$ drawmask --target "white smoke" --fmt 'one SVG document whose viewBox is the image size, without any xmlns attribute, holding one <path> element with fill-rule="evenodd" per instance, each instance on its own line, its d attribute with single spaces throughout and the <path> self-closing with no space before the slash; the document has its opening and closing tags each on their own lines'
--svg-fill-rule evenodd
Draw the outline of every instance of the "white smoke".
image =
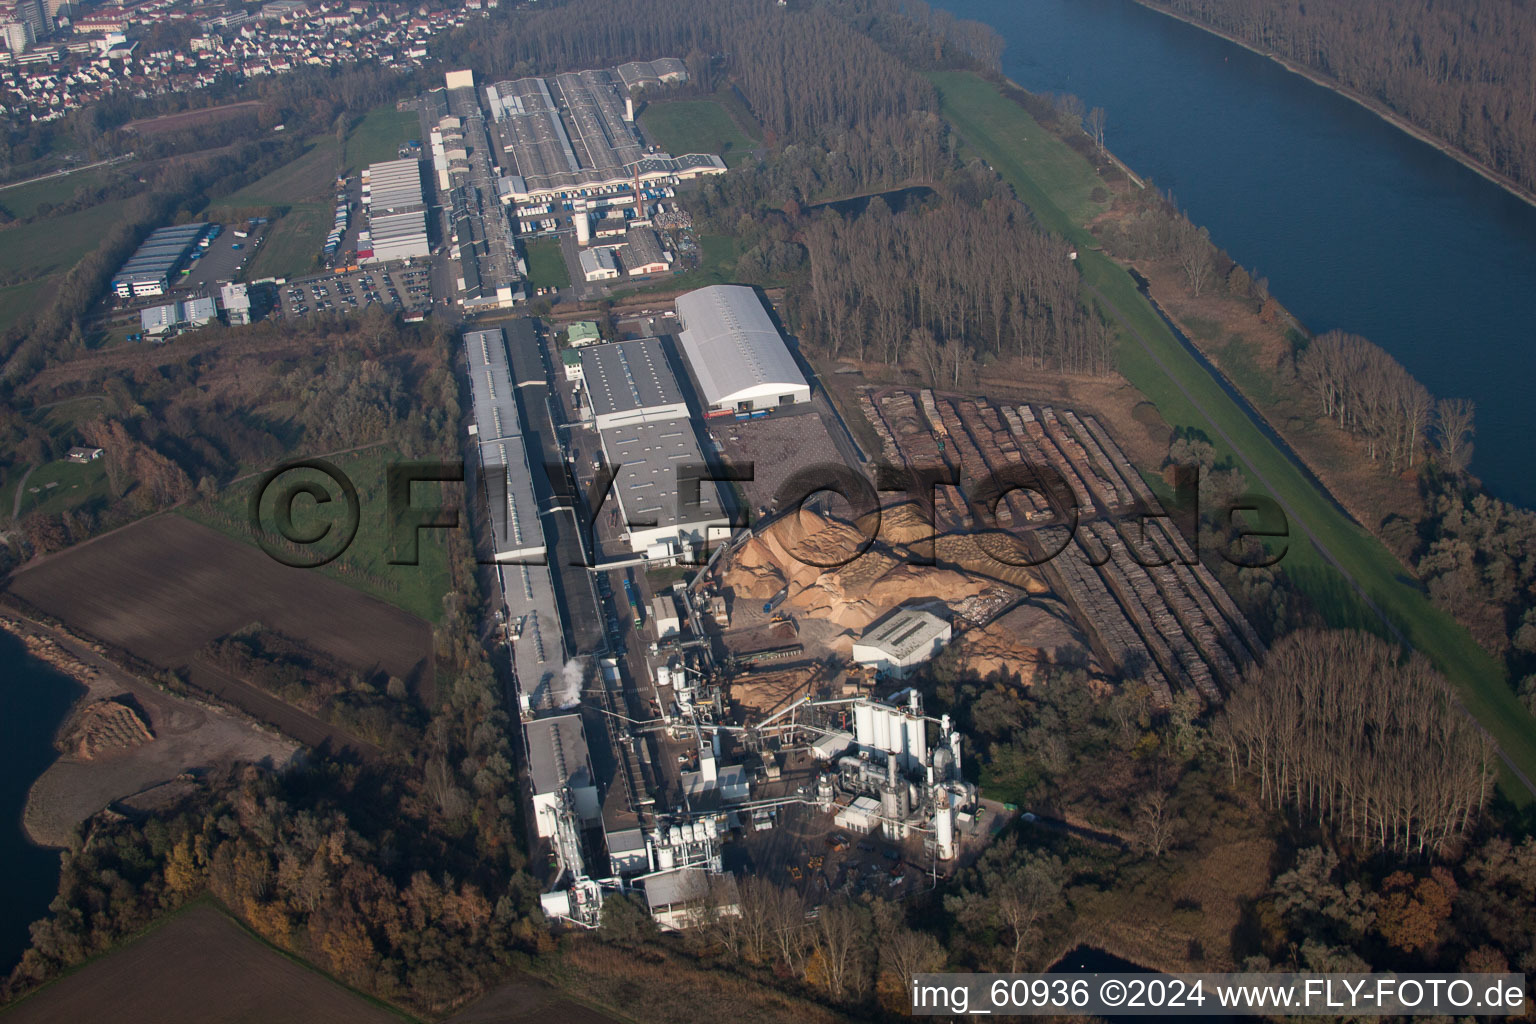
<svg viewBox="0 0 1536 1024">
<path fill-rule="evenodd" d="M 565 663 L 561 673 L 561 677 L 554 696 L 557 707 L 563 710 L 577 706 L 580 702 L 581 688 L 585 674 L 582 659 L 572 658 Z"/>
</svg>

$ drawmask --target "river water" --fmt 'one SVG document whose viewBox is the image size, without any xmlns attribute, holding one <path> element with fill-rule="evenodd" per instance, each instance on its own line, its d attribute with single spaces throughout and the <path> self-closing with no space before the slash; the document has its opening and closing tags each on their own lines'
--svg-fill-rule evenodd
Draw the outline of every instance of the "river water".
<svg viewBox="0 0 1536 1024">
<path fill-rule="evenodd" d="M 1338 328 L 1366 336 L 1389 351 L 1437 397 L 1471 397 L 1478 409 L 1473 471 L 1500 497 L 1536 508 L 1536 322 L 1536 209 L 1356 105 L 1245 49 L 1127 0 L 936 0 L 953 14 L 990 23 L 1006 39 L 1003 72 L 1030 91 L 1074 94 L 1107 113 L 1107 145 L 1134 170 L 1168 191 L 1236 260 L 1270 279 L 1273 294 L 1315 332 Z"/>
<path fill-rule="evenodd" d="M 60 862 L 59 853 L 32 845 L 22 831 L 21 820 L 28 789 L 57 756 L 51 741 L 69 709 L 84 690 L 77 683 L 29 655 L 22 643 L 9 633 L 0 630 L 0 893 L 0 977 L 9 973 L 29 945 L 29 923 L 45 915 L 57 889 Z"/>
</svg>

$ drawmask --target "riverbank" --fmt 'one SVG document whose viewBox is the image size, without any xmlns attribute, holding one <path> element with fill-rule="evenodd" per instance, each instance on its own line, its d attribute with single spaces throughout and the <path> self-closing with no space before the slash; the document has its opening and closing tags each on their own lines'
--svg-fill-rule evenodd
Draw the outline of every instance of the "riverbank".
<svg viewBox="0 0 1536 1024">
<path fill-rule="evenodd" d="M 1467 711 L 1496 741 L 1506 768 L 1501 778 L 1506 795 L 1523 804 L 1536 792 L 1536 727 L 1506 682 L 1504 668 L 1475 642 L 1466 629 L 1430 602 L 1390 551 L 1340 509 L 1334 499 L 1308 479 L 1308 470 L 1280 449 L 1172 332 L 1142 295 L 1127 269 L 1104 253 L 1086 225 L 1103 205 L 1083 201 L 1103 182 L 1092 165 L 984 79 L 965 73 L 933 73 L 929 77 L 940 90 L 942 113 L 965 142 L 967 151 L 988 161 L 1044 225 L 1077 247 L 1084 285 L 1118 333 L 1120 372 L 1156 406 L 1169 425 L 1194 431 L 1211 440 L 1219 461 L 1230 458 L 1254 489 L 1273 498 L 1289 520 L 1289 539 L 1280 568 L 1331 626 L 1358 628 L 1381 624 L 1402 643 L 1424 652 L 1451 681 Z"/>
<path fill-rule="evenodd" d="M 114 805 L 140 811 L 176 800 L 195 786 L 195 774 L 217 766 L 243 762 L 285 766 L 298 750 L 298 743 L 222 709 L 169 694 L 112 663 L 97 646 L 62 630 L 9 613 L 0 616 L 0 628 L 19 639 L 29 655 L 79 684 L 85 689 L 53 736 L 55 747 L 87 708 L 97 706 L 128 709 L 146 725 L 150 738 L 139 743 L 111 746 L 96 752 L 63 751 L 30 787 L 22 816 L 22 827 L 29 840 L 40 847 L 61 848 L 71 846 L 82 822 Z"/>
<path fill-rule="evenodd" d="M 1227 32 L 1150 0 L 1133 0 L 1137 4 L 1161 15 L 1177 20 L 1269 60 L 1289 71 L 1352 102 L 1417 140 L 1428 145 L 1524 202 L 1536 207 L 1536 193 L 1449 143 L 1427 132 L 1384 104 L 1349 88 L 1316 71 L 1267 51 Z"/>
</svg>

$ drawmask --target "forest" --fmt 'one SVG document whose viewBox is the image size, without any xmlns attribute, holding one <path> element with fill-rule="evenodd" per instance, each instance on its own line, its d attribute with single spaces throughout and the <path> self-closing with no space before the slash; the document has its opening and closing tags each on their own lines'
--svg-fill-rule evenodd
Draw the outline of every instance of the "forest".
<svg viewBox="0 0 1536 1024">
<path fill-rule="evenodd" d="M 1527 189 L 1536 188 L 1536 23 L 1525 0 L 1459 0 L 1455 3 L 1415 0 L 1387 3 L 1366 3 L 1344 0 L 1147 0 L 1149 6 L 1166 8 L 1317 73 L 1393 111 L 1418 128 L 1483 163 Z"/>
</svg>

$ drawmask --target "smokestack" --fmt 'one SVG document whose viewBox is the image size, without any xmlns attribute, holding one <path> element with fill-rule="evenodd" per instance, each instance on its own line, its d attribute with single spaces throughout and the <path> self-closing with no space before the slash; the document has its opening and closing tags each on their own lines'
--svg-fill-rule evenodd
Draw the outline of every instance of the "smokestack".
<svg viewBox="0 0 1536 1024">
<path fill-rule="evenodd" d="M 643 201 L 640 190 L 640 176 L 639 163 L 637 162 L 635 166 L 634 183 L 635 205 L 635 219 L 640 220 L 644 219 L 644 212 Z"/>
<path fill-rule="evenodd" d="M 632 97 L 626 96 L 626 107 L 624 119 L 627 123 L 633 123 L 635 119 L 634 108 L 634 102 Z"/>
</svg>

